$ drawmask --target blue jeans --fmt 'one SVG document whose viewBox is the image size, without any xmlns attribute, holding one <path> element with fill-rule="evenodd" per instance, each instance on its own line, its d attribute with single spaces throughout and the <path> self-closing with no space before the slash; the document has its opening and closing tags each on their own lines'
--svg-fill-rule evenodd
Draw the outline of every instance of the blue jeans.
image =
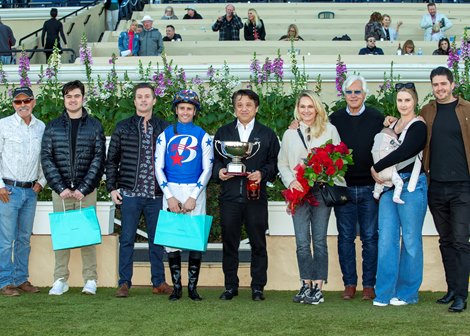
<svg viewBox="0 0 470 336">
<path fill-rule="evenodd" d="M 36 207 L 37 197 L 36 193 L 30 188 L 25 188 L 15 187 L 7 185 L 6 189 L 11 192 L 9 203 L 4 203 L 0 201 L 0 288 L 10 285 L 17 286 L 28 280 L 29 275 L 28 268 L 30 249 L 30 238 L 32 231 Z"/>
<path fill-rule="evenodd" d="M 415 191 L 410 193 L 407 188 L 409 182 L 405 182 L 401 197 L 405 204 L 398 204 L 392 201 L 393 191 L 387 191 L 382 194 L 379 205 L 379 235 L 376 292 L 375 302 L 389 303 L 391 298 L 395 297 L 410 304 L 418 302 L 418 291 L 422 281 L 423 271 L 422 229 L 427 207 L 427 181 L 424 173 L 419 176 Z M 402 179 L 409 177 L 411 173 L 399 173 Z M 400 245 L 400 229 L 402 236 Z"/>
<path fill-rule="evenodd" d="M 327 235 L 328 222 L 331 212 L 331 207 L 326 207 L 318 191 L 314 194 L 320 204 L 317 206 L 313 206 L 306 203 L 298 207 L 293 217 L 294 228 L 296 241 L 296 251 L 299 270 L 301 280 L 327 280 L 328 270 L 328 258 Z M 313 255 L 311 248 L 313 242 Z"/>
<path fill-rule="evenodd" d="M 151 281 L 153 286 L 156 287 L 160 285 L 165 281 L 165 277 L 163 259 L 164 247 L 153 244 L 159 212 L 162 208 L 162 198 L 127 197 L 123 195 L 121 208 L 122 218 L 122 225 L 120 238 L 119 257 L 119 287 L 126 282 L 130 288 L 132 284 L 134 244 L 137 228 L 143 212 L 147 228 L 149 251 L 149 258 L 151 266 Z"/>
<path fill-rule="evenodd" d="M 374 287 L 376 278 L 377 258 L 378 226 L 377 221 L 378 206 L 373 196 L 373 185 L 367 186 L 352 186 L 348 187 L 352 198 L 347 204 L 340 206 L 335 206 L 335 215 L 337 220 L 338 238 L 338 248 L 339 260 L 343 276 L 343 281 L 345 286 L 356 286 L 357 284 L 355 241 L 357 234 L 357 223 L 359 227 L 360 238 L 362 242 L 362 281 L 363 287 Z"/>
<path fill-rule="evenodd" d="M 5 65 L 10 64 L 12 64 L 12 56 L 0 56 L 0 62 Z"/>
</svg>

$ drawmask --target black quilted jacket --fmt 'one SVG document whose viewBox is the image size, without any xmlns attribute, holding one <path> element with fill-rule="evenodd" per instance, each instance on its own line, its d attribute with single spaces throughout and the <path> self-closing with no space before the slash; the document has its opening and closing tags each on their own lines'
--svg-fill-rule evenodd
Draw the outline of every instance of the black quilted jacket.
<svg viewBox="0 0 470 336">
<path fill-rule="evenodd" d="M 68 187 L 73 190 L 77 189 L 84 195 L 91 193 L 98 185 L 104 172 L 104 168 L 106 149 L 104 132 L 101 123 L 96 119 L 90 116 L 84 108 L 83 113 L 78 129 L 76 144 L 75 156 L 72 168 L 71 147 L 71 121 L 66 111 L 58 118 L 51 121 L 47 125 L 42 139 L 41 158 L 42 168 L 49 185 L 55 192 L 59 194 Z"/>
<path fill-rule="evenodd" d="M 141 140 L 140 125 L 143 121 L 143 117 L 135 115 L 118 123 L 114 132 L 111 137 L 106 164 L 106 183 L 108 192 L 121 188 L 134 191 L 136 187 L 139 162 L 139 154 L 141 146 Z M 153 144 L 155 144 L 157 138 L 164 130 L 168 126 L 167 122 L 152 115 L 150 122 L 153 127 Z M 162 192 L 156 183 L 155 195 L 162 195 Z"/>
</svg>

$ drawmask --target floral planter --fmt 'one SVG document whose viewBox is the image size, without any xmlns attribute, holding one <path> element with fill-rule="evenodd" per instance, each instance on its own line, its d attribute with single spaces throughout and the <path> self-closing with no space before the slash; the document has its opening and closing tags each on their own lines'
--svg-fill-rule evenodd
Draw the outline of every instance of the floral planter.
<svg viewBox="0 0 470 336">
<path fill-rule="evenodd" d="M 52 201 L 47 201 L 45 202 L 38 202 L 36 208 L 35 220 L 34 221 L 32 234 L 50 235 L 49 213 L 53 212 Z M 114 232 L 114 228 L 115 206 L 113 202 L 97 202 L 97 215 L 102 235 L 109 235 Z"/>
</svg>

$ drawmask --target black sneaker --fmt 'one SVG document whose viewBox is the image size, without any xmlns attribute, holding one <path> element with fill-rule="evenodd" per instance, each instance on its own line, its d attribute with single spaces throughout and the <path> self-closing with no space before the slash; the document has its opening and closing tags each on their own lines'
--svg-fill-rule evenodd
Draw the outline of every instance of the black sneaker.
<svg viewBox="0 0 470 336">
<path fill-rule="evenodd" d="M 319 305 L 317 304 L 322 303 L 324 302 L 324 298 L 322 293 L 320 289 L 319 289 L 317 285 L 315 285 L 315 287 L 309 291 L 309 292 L 305 297 L 303 303 L 308 304 Z"/>
<path fill-rule="evenodd" d="M 310 290 L 310 286 L 306 283 L 303 283 L 299 291 L 293 298 L 293 302 L 298 303 L 303 303 L 304 299 L 306 295 Z"/>
</svg>

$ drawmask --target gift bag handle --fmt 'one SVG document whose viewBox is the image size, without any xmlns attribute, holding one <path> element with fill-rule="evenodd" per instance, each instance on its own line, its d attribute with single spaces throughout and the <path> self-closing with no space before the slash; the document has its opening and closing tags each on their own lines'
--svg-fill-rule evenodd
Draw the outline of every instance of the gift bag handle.
<svg viewBox="0 0 470 336">
<path fill-rule="evenodd" d="M 65 206 L 65 202 L 63 198 L 62 200 L 64 213 L 66 212 Z M 82 209 L 82 202 L 80 199 L 80 212 Z"/>
</svg>

